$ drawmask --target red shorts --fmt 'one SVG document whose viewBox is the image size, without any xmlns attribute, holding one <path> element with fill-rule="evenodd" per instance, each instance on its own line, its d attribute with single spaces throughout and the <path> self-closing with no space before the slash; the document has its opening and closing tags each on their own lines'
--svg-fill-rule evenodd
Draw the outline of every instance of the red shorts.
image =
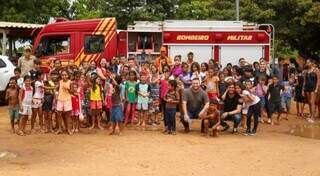
<svg viewBox="0 0 320 176">
<path fill-rule="evenodd" d="M 218 99 L 218 94 L 216 93 L 208 93 L 210 92 L 207 93 L 208 95 L 209 100 Z"/>
<path fill-rule="evenodd" d="M 102 101 L 98 100 L 100 101 L 96 101 L 92 100 L 90 102 L 90 106 L 91 110 L 98 110 L 102 109 Z"/>
</svg>

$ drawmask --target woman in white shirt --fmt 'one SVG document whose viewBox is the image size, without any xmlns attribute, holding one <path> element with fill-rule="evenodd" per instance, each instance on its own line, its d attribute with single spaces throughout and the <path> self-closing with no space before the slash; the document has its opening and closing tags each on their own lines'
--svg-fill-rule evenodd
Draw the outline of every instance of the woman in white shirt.
<svg viewBox="0 0 320 176">
<path fill-rule="evenodd" d="M 261 112 L 260 98 L 254 94 L 252 90 L 253 86 L 253 82 L 251 80 L 247 80 L 245 81 L 246 91 L 245 89 L 242 93 L 244 102 L 245 102 L 246 106 L 248 106 L 247 119 L 247 129 L 245 134 L 246 136 L 251 135 L 256 135 L 257 130 L 259 122 L 259 119 Z M 251 129 L 251 118 L 253 114 L 254 120 L 254 126 L 252 130 Z"/>
</svg>

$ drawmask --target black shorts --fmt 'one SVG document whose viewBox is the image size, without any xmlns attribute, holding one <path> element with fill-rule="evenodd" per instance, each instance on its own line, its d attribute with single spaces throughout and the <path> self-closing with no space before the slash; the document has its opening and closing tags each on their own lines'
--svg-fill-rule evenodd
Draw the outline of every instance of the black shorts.
<svg viewBox="0 0 320 176">
<path fill-rule="evenodd" d="M 211 128 L 217 124 L 217 120 L 209 119 L 208 118 L 209 122 L 209 128 Z M 202 120 L 201 125 L 201 131 L 203 134 L 204 130 L 204 120 Z"/>
<path fill-rule="evenodd" d="M 53 102 L 54 96 L 51 94 L 45 94 L 44 96 L 44 100 L 43 104 L 42 109 L 44 112 L 48 112 L 52 111 Z"/>
<path fill-rule="evenodd" d="M 283 108 L 282 107 L 281 101 L 277 102 L 269 102 L 268 105 L 268 109 L 271 115 L 272 114 L 276 112 L 281 113 L 283 112 Z"/>
</svg>

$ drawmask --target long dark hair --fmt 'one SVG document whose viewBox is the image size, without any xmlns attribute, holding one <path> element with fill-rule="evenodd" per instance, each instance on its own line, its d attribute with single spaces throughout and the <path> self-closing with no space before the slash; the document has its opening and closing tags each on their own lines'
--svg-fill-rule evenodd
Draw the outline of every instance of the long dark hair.
<svg viewBox="0 0 320 176">
<path fill-rule="evenodd" d="M 91 79 L 92 86 L 92 90 L 95 91 L 97 87 L 98 86 L 100 86 L 101 89 L 101 85 L 98 85 L 97 86 L 96 80 L 99 78 L 97 74 L 96 73 L 92 73 L 91 76 L 93 76 L 92 81 Z"/>
<path fill-rule="evenodd" d="M 175 80 L 170 80 L 169 83 L 174 89 L 175 91 L 177 87 L 177 81 Z"/>
</svg>

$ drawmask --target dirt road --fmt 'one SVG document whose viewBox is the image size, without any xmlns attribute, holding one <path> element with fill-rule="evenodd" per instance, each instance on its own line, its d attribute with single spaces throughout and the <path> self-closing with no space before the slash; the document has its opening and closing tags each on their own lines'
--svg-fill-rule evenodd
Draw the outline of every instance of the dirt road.
<svg viewBox="0 0 320 176">
<path fill-rule="evenodd" d="M 236 176 L 240 175 L 251 176 L 320 176 L 320 140 L 297 137 L 289 134 L 289 125 L 304 122 L 293 117 L 288 121 L 282 121 L 280 126 L 261 125 L 257 136 L 246 137 L 241 134 L 233 135 L 228 132 L 222 134 L 216 138 L 207 138 L 199 135 L 199 122 L 193 124 L 193 131 L 189 134 L 184 134 L 180 132 L 175 136 L 162 135 L 159 131 L 151 131 L 125 130 L 121 136 L 109 136 L 107 130 L 103 131 L 95 130 L 91 131 L 84 129 L 82 133 L 71 136 L 66 135 L 36 134 L 21 137 L 10 133 L 9 121 L 5 107 L 0 107 L 0 151 L 10 151 L 18 154 L 17 158 L 0 159 L 0 176 L 48 176 L 117 175 L 163 175 L 170 176 L 209 175 Z M 178 130 L 182 126 L 178 124 Z"/>
</svg>

